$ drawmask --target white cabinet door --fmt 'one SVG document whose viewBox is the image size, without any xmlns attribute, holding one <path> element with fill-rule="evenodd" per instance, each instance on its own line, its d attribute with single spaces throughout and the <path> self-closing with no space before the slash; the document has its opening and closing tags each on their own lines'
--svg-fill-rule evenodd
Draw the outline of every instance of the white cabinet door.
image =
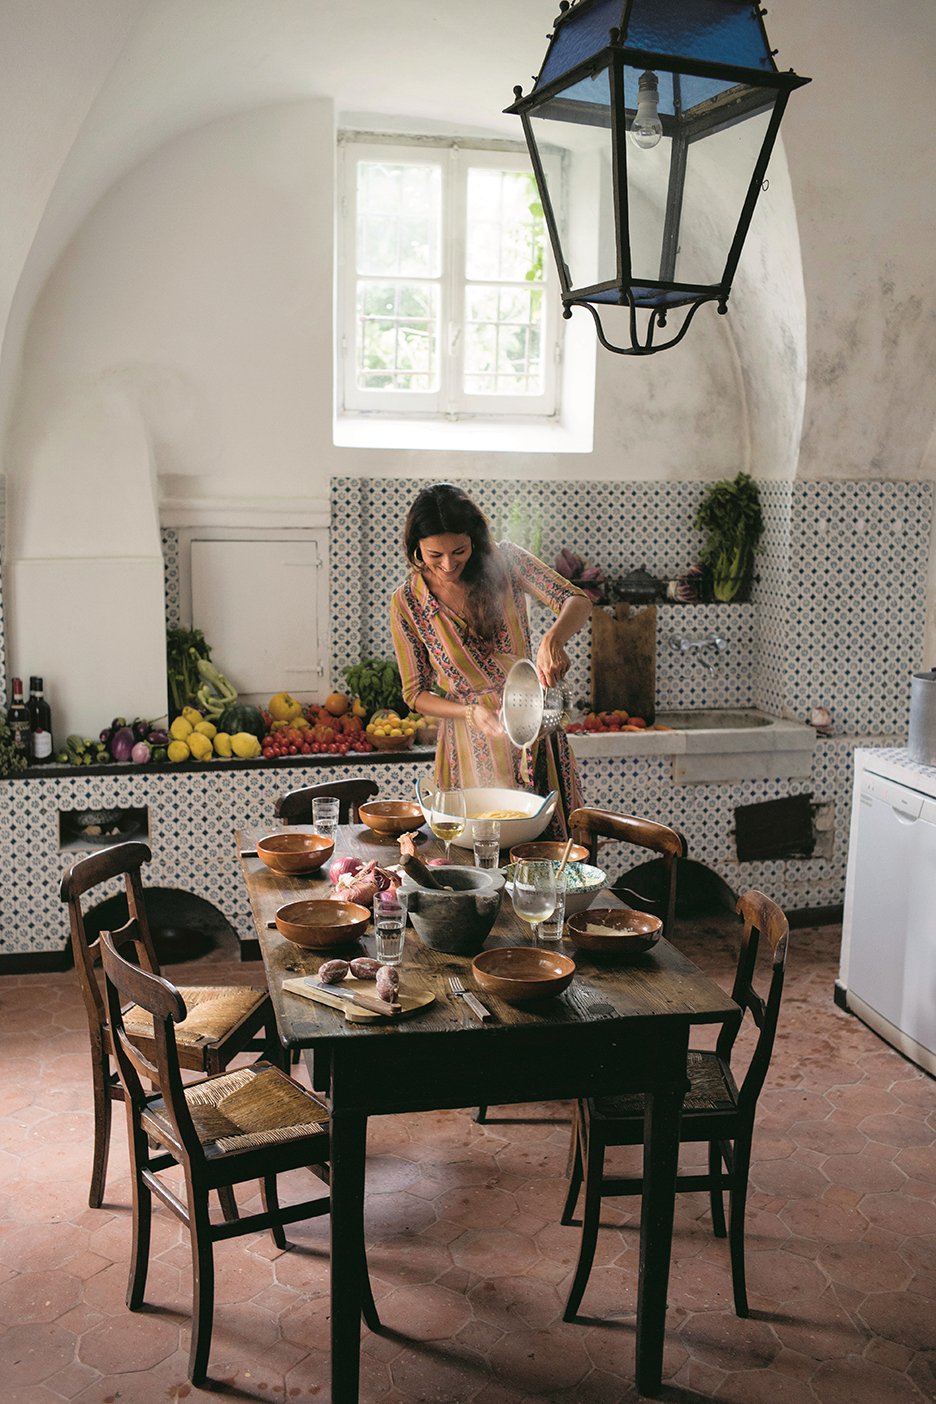
<svg viewBox="0 0 936 1404">
<path fill-rule="evenodd" d="M 191 594 L 193 626 L 201 629 L 212 650 L 212 659 L 244 699 L 265 706 L 276 691 L 287 690 L 303 701 L 324 701 L 329 677 L 327 595 L 322 542 L 315 539 L 287 540 L 191 540 Z"/>
</svg>

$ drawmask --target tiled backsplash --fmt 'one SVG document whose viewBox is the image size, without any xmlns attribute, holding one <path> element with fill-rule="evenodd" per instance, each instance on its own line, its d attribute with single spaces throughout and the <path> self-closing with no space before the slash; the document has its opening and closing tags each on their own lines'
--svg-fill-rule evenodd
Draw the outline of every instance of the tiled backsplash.
<svg viewBox="0 0 936 1404">
<path fill-rule="evenodd" d="M 581 763 L 587 801 L 673 823 L 688 836 L 690 855 L 711 865 L 736 890 L 756 885 L 787 908 L 833 905 L 843 899 L 854 745 L 898 744 L 908 725 L 910 673 L 920 666 L 933 492 L 931 484 L 833 483 L 761 484 L 766 531 L 751 604 L 658 607 L 658 707 L 754 706 L 803 719 L 817 702 L 834 712 L 836 736 L 817 744 L 810 779 L 716 785 L 673 785 L 669 758 L 605 758 Z M 0 952 L 59 950 L 67 933 L 57 885 L 69 858 L 57 851 L 59 809 L 148 805 L 154 856 L 148 883 L 181 887 L 214 902 L 245 935 L 249 932 L 246 904 L 233 868 L 233 828 L 268 820 L 283 775 L 259 769 L 0 782 L 7 823 L 0 827 Z M 529 541 L 549 564 L 564 545 L 614 574 L 639 566 L 662 578 L 687 567 L 697 556 L 701 536 L 690 524 L 706 486 L 701 483 L 513 483 L 464 481 L 502 538 L 526 513 Z M 331 545 L 332 651 L 337 685 L 341 666 L 366 654 L 389 657 L 388 596 L 404 574 L 400 537 L 407 508 L 424 481 L 353 479 L 333 480 Z M 738 865 L 733 842 L 734 807 L 806 791 L 835 805 L 834 857 Z M 700 639 L 715 632 L 729 645 L 710 675 L 697 661 L 669 648 L 669 637 Z M 165 530 L 167 622 L 179 623 L 178 533 Z M 589 696 L 590 650 L 587 630 L 571 643 L 573 695 Z M 412 766 L 382 767 L 382 790 L 409 795 L 416 780 Z M 636 856 L 622 853 L 611 860 L 613 874 L 631 866 Z M 545 628 L 545 612 L 533 629 Z"/>
</svg>

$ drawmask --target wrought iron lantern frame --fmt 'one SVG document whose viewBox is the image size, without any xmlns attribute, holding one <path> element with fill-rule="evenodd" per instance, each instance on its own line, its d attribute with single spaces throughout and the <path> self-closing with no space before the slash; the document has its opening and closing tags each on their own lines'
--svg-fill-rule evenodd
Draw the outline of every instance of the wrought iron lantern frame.
<svg viewBox="0 0 936 1404">
<path fill-rule="evenodd" d="M 759 5 L 737 0 L 738 8 L 750 12 L 762 35 L 765 68 L 757 69 L 627 45 L 627 30 L 635 0 L 621 0 L 619 25 L 609 28 L 607 42 L 549 81 L 541 81 L 565 26 L 573 25 L 599 7 L 607 9 L 606 0 L 563 0 L 545 57 L 532 91 L 524 97 L 521 86 L 514 89 L 515 102 L 504 111 L 521 118 L 559 278 L 564 317 L 571 318 L 573 306 L 585 307 L 592 316 L 600 344 L 616 354 L 647 356 L 677 345 L 686 334 L 700 305 L 716 301 L 720 315 L 726 313 L 733 281 L 790 93 L 811 80 L 775 68 Z M 552 115 L 562 110 L 562 94 L 584 80 L 608 70 L 611 107 L 595 106 L 596 124 L 611 127 L 612 200 L 615 231 L 616 274 L 615 278 L 574 288 L 532 120 L 546 107 Z M 676 281 L 674 277 L 688 151 L 691 143 L 770 108 L 770 115 L 718 282 L 709 284 Z M 631 262 L 627 130 L 636 112 L 625 104 L 624 68 L 671 74 L 676 95 L 681 75 L 729 84 L 726 90 L 688 114 L 659 112 L 663 135 L 672 139 L 659 277 L 634 281 Z M 629 308 L 630 346 L 615 346 L 606 337 L 598 308 L 616 305 Z M 655 341 L 657 331 L 665 327 L 669 310 L 689 308 L 678 331 L 666 341 Z M 649 312 L 643 341 L 638 328 L 638 308 Z M 578 100 L 567 119 L 582 122 L 584 105 Z M 663 8 L 668 0 L 655 0 Z"/>
</svg>

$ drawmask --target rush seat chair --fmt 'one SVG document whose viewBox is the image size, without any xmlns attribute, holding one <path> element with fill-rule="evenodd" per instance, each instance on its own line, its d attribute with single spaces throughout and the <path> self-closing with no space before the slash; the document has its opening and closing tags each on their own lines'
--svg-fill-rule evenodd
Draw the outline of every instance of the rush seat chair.
<svg viewBox="0 0 936 1404">
<path fill-rule="evenodd" d="M 731 996 L 743 1015 L 721 1026 L 715 1051 L 688 1050 L 688 1088 L 682 1110 L 680 1142 L 708 1142 L 708 1172 L 677 1175 L 677 1191 L 708 1190 L 715 1236 L 726 1237 L 723 1191 L 729 1191 L 729 1244 L 735 1312 L 741 1318 L 749 1315 L 745 1276 L 744 1219 L 756 1105 L 770 1063 L 783 988 L 788 940 L 788 922 L 780 908 L 763 894 L 753 890 L 741 895 L 736 908 L 745 921 Z M 596 1247 L 602 1198 L 641 1194 L 643 1185 L 640 1176 L 622 1177 L 604 1174 L 605 1148 L 644 1143 L 644 1096 L 638 1093 L 579 1101 L 573 1126 L 570 1184 L 561 1222 L 569 1225 L 584 1181 L 584 1203 L 579 1258 L 563 1319 L 574 1321 L 588 1281 Z M 739 1086 L 730 1062 L 738 1034 L 749 1012 L 757 1030 L 756 1042 Z M 753 982 L 760 936 L 764 935 L 772 953 L 771 976 L 765 1000 L 756 990 Z"/>
<path fill-rule="evenodd" d="M 148 1266 L 153 1195 L 189 1229 L 193 1270 L 193 1314 L 188 1374 L 194 1385 L 205 1383 L 213 1323 L 214 1293 L 214 1243 L 268 1228 L 278 1249 L 288 1247 L 282 1226 L 330 1212 L 327 1194 L 284 1207 L 277 1200 L 277 1174 L 304 1167 L 328 1184 L 328 1108 L 316 1097 L 272 1065 L 259 1062 L 194 1083 L 183 1084 L 176 1034 L 188 1015 L 182 993 L 167 980 L 125 959 L 120 950 L 133 943 L 142 959 L 146 952 L 138 923 L 133 918 L 119 931 L 101 936 L 110 1029 L 127 1111 L 133 1185 L 133 1238 L 127 1304 L 132 1312 L 142 1307 Z M 214 1223 L 208 1218 L 209 1191 L 233 1191 L 233 1186 L 252 1180 L 259 1180 L 262 1212 Z M 128 1003 L 149 1013 L 154 1027 L 151 1052 L 145 1054 L 127 1032 L 121 1007 Z M 380 1327 L 367 1273 L 362 1220 L 358 1262 L 349 1267 L 362 1273 L 362 1315 L 372 1330 Z M 172 1166 L 182 1167 L 185 1188 L 167 1183 L 158 1173 Z M 142 1077 L 152 1083 L 152 1092 L 144 1089 Z"/>
<path fill-rule="evenodd" d="M 284 824 L 312 824 L 312 799 L 331 796 L 339 799 L 339 823 L 359 822 L 359 806 L 379 794 L 379 786 L 372 780 L 361 777 L 355 777 L 295 790 L 278 797 L 274 803 L 274 816 Z"/>
<path fill-rule="evenodd" d="M 686 856 L 687 848 L 685 838 L 676 830 L 651 820 L 589 807 L 583 807 L 573 811 L 569 819 L 570 827 L 589 848 L 589 863 L 597 864 L 598 839 L 603 838 L 628 843 L 660 854 L 663 862 L 662 880 L 658 894 L 645 897 L 627 888 L 620 879 L 612 885 L 612 891 L 629 906 L 659 917 L 663 921 L 662 937 L 670 937 L 675 914 L 677 867 L 679 858 Z"/>
<path fill-rule="evenodd" d="M 123 877 L 130 917 L 137 922 L 142 964 L 156 976 L 160 971 L 147 923 L 141 876 L 142 865 L 152 859 L 148 845 L 133 840 L 90 855 L 72 865 L 63 876 L 59 895 L 68 905 L 73 955 L 88 1020 L 91 1045 L 94 1104 L 94 1144 L 89 1206 L 100 1208 L 104 1192 L 110 1139 L 112 1101 L 123 1101 L 123 1091 L 116 1069 L 112 1066 L 113 1048 L 105 998 L 95 967 L 100 955 L 100 937 L 87 938 L 82 898 L 114 877 Z M 286 1066 L 284 1049 L 279 1041 L 272 1004 L 267 989 L 241 986 L 194 986 L 185 988 L 188 1016 L 176 1032 L 181 1067 L 203 1073 L 221 1073 L 237 1054 L 248 1051 L 261 1052 L 277 1066 Z M 152 1049 L 152 1018 L 145 1010 L 130 1010 L 125 1016 L 125 1027 L 140 1046 Z"/>
</svg>

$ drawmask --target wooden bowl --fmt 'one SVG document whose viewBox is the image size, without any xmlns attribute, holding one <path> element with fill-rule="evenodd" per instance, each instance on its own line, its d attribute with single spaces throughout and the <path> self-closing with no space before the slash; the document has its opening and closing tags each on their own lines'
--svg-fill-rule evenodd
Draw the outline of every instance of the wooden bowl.
<svg viewBox="0 0 936 1404">
<path fill-rule="evenodd" d="M 360 820 L 377 833 L 394 836 L 419 829 L 425 821 L 421 806 L 414 802 L 392 801 L 372 801 L 359 806 Z"/>
<path fill-rule="evenodd" d="M 395 736 L 378 736 L 371 734 L 369 738 L 376 748 L 383 751 L 399 751 L 411 747 L 415 742 L 415 732 L 408 735 Z"/>
<path fill-rule="evenodd" d="M 515 863 L 524 860 L 562 859 L 566 845 L 560 841 L 536 841 L 516 844 L 510 848 L 510 861 Z M 588 862 L 589 849 L 585 846 L 573 844 L 569 854 L 569 863 Z"/>
<path fill-rule="evenodd" d="M 502 947 L 482 951 L 472 960 L 472 967 L 477 983 L 485 992 L 510 1004 L 518 1004 L 559 995 L 570 983 L 575 973 L 575 962 L 564 955 L 534 947 Z"/>
<path fill-rule="evenodd" d="M 283 905 L 275 913 L 276 926 L 280 934 L 302 947 L 313 949 L 323 949 L 331 946 L 348 944 L 360 938 L 366 930 L 371 914 L 367 909 L 354 903 L 321 899 L 300 901 Z"/>
<path fill-rule="evenodd" d="M 593 908 L 570 916 L 567 922 L 568 935 L 574 944 L 600 959 L 626 960 L 640 955 L 652 948 L 660 939 L 663 923 L 658 917 L 628 908 Z M 588 931 L 588 927 L 605 929 Z"/>
<path fill-rule="evenodd" d="M 316 871 L 331 858 L 334 851 L 334 842 L 319 835 L 299 832 L 293 833 L 284 832 L 268 835 L 258 840 L 257 847 L 258 856 L 272 870 L 281 875 L 300 875 Z"/>
</svg>

